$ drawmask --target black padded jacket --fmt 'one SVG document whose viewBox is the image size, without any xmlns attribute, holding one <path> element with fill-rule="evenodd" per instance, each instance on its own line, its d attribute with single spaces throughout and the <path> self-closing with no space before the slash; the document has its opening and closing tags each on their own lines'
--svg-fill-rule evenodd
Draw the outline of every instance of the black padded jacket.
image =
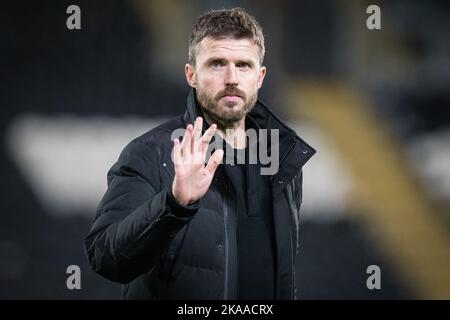
<svg viewBox="0 0 450 320">
<path fill-rule="evenodd" d="M 85 250 L 92 269 L 107 279 L 124 284 L 122 288 L 122 298 L 129 299 L 235 299 L 237 275 L 236 264 L 236 197 L 225 174 L 219 165 L 211 185 L 205 196 L 196 203 L 188 207 L 178 205 L 171 194 L 171 187 L 174 175 L 174 168 L 171 159 L 172 144 L 171 135 L 175 129 L 185 128 L 188 123 L 192 123 L 201 112 L 192 89 L 187 100 L 187 109 L 185 114 L 162 124 L 130 142 L 121 153 L 119 159 L 108 172 L 108 188 L 100 203 L 91 229 L 85 240 Z M 248 115 L 261 128 L 279 130 L 279 171 L 271 179 L 276 258 L 275 265 L 275 299 L 295 299 L 297 290 L 295 284 L 295 266 L 299 252 L 298 236 L 300 207 L 302 200 L 302 167 L 316 151 L 272 113 L 266 105 L 259 100 Z"/>
</svg>

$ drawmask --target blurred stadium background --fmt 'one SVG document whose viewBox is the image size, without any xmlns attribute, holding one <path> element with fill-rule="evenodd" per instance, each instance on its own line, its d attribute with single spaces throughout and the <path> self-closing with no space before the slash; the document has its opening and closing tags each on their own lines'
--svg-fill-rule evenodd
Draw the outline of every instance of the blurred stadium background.
<svg viewBox="0 0 450 320">
<path fill-rule="evenodd" d="M 319 151 L 304 169 L 304 196 L 301 232 L 301 260 L 297 272 L 300 299 L 450 299 L 450 4 L 446 1 L 351 1 L 327 0 L 305 1 L 190 1 L 170 0 L 96 1 L 78 0 L 74 1 L 21 1 L 2 3 L 0 12 L 1 48 L 0 96 L 1 146 L 0 299 L 119 299 L 120 286 L 94 274 L 87 264 L 82 241 L 90 226 L 98 201 L 106 189 L 106 174 L 127 142 L 161 122 L 184 111 L 188 88 L 183 74 L 190 28 L 196 17 L 208 9 L 241 6 L 257 17 L 266 34 L 268 77 L 259 95 Z M 72 4 L 80 5 L 82 30 L 70 32 L 66 27 L 66 8 Z M 66 266 L 80 265 L 82 273 L 82 290 L 67 290 L 66 285 Z M 382 30 L 368 30 L 366 9 L 372 3 L 381 7 Z M 378 265 L 381 269 L 381 290 L 367 290 L 368 265 Z"/>
</svg>

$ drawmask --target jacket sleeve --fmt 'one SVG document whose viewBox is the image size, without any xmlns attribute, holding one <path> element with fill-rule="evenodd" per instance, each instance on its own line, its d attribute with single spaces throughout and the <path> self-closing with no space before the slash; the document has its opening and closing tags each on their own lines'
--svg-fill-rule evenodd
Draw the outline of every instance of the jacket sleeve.
<svg viewBox="0 0 450 320">
<path fill-rule="evenodd" d="M 92 227 L 85 240 L 85 250 L 92 269 L 99 274 L 113 281 L 127 284 L 141 274 L 147 272 L 155 265 L 164 249 L 179 230 L 191 219 L 198 209 L 196 203 L 188 207 L 179 205 L 172 196 L 170 188 L 161 188 L 160 175 L 161 163 L 158 159 L 157 147 L 137 140 L 130 143 L 122 152 L 118 160 L 108 172 L 108 188 L 99 205 Z"/>
</svg>

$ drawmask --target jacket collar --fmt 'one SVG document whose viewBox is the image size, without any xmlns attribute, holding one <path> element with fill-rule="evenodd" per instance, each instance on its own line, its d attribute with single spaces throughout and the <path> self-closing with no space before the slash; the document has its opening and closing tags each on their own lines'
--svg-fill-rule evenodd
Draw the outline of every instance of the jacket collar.
<svg viewBox="0 0 450 320">
<path fill-rule="evenodd" d="M 285 185 L 290 179 L 290 177 L 298 173 L 301 168 L 317 151 L 295 133 L 295 131 L 288 126 L 272 112 L 270 108 L 259 99 L 247 116 L 261 129 L 279 129 L 279 152 L 280 156 L 279 165 L 280 165 L 278 173 L 271 177 L 277 180 L 279 186 Z M 191 89 L 187 99 L 187 109 L 183 117 L 185 124 L 194 123 L 197 116 L 203 116 L 203 113 L 198 103 L 196 95 L 195 89 Z"/>
</svg>

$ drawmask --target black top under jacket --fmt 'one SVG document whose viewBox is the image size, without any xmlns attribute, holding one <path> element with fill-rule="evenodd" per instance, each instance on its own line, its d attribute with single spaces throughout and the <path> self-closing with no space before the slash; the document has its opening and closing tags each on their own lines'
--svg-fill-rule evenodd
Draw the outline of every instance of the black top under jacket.
<svg viewBox="0 0 450 320">
<path fill-rule="evenodd" d="M 249 163 L 248 146 L 243 149 L 234 149 L 225 141 L 223 145 L 231 150 L 228 154 L 233 156 L 231 161 L 224 166 L 236 192 L 237 200 L 237 232 L 236 236 L 237 248 L 237 270 L 238 274 L 237 293 L 237 299 L 274 299 L 274 253 L 273 218 L 270 182 L 270 176 L 260 174 L 260 163 Z M 239 157 L 244 161 L 238 161 Z"/>
</svg>

